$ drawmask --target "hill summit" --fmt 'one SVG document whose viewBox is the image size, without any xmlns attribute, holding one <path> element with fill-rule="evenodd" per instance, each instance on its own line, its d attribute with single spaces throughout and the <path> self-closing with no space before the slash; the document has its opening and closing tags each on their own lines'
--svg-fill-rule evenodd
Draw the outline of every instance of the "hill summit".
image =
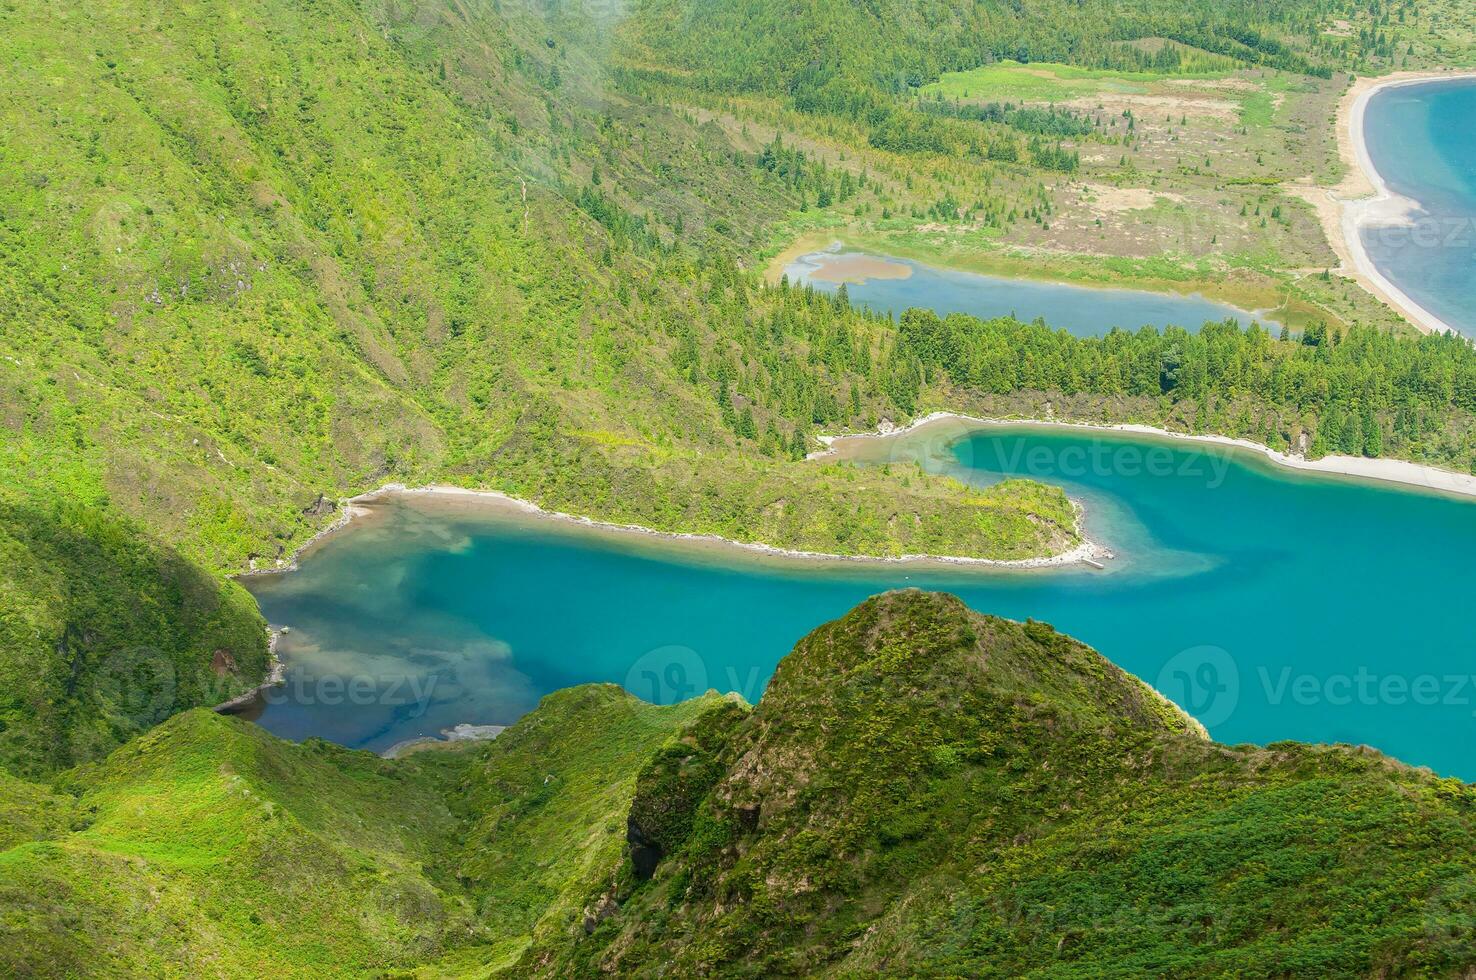
<svg viewBox="0 0 1476 980">
<path fill-rule="evenodd" d="M 1476 789 L 1350 746 L 1223 746 L 1150 688 L 1050 625 L 978 615 L 953 596 L 912 590 L 879 595 L 811 633 L 782 661 L 757 707 L 714 693 L 671 707 L 652 706 L 609 684 L 558 691 L 492 743 L 387 760 L 314 740 L 294 746 L 239 720 L 192 710 L 46 786 L 6 777 L 0 888 L 0 971 L 8 975 L 329 975 L 381 970 L 472 976 L 1121 975 L 1284 975 L 1457 974 L 1476 963 Z"/>
</svg>

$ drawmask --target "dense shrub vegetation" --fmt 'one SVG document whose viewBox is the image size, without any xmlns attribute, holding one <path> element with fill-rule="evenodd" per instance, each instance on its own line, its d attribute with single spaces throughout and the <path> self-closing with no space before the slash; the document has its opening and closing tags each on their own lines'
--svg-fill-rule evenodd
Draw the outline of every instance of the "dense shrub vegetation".
<svg viewBox="0 0 1476 980">
<path fill-rule="evenodd" d="M 1472 963 L 1472 789 L 1348 748 L 1214 746 L 1149 690 L 1048 626 L 977 618 L 944 597 L 885 596 L 804 641 L 756 709 L 719 697 L 658 709 L 608 686 L 561 691 L 491 745 L 388 762 L 316 741 L 296 747 L 202 710 L 259 680 L 267 662 L 265 623 L 229 572 L 282 560 L 336 514 L 335 499 L 389 482 L 474 484 L 601 519 L 847 554 L 951 553 L 1017 559 L 1065 550 L 1080 540 L 1063 491 L 1018 479 L 980 490 L 901 466 L 867 469 L 807 457 L 823 433 L 867 429 L 941 408 L 1219 431 L 1295 451 L 1400 456 L 1476 472 L 1476 353 L 1463 341 L 1311 319 L 1294 335 L 1220 325 L 1075 338 L 1048 325 L 911 311 L 895 320 L 791 284 L 766 285 L 755 266 L 783 228 L 826 229 L 875 205 L 880 223 L 965 222 L 983 238 L 1054 221 L 1054 196 L 1108 149 L 1129 168 L 1136 116 L 925 94 L 943 71 L 1042 64 L 1241 83 L 1263 69 L 1278 95 L 1338 72 L 1425 65 L 1471 54 L 1460 6 L 1384 2 L 1064 3 L 645 0 L 632 5 L 263 0 L 260 4 L 10 1 L 0 13 L 0 687 L 0 972 L 73 974 L 576 973 L 988 972 L 1301 973 L 1454 972 Z M 1172 162 L 1226 197 L 1279 182 L 1261 173 L 1221 181 L 1198 159 Z M 1243 134 L 1275 118 L 1269 87 L 1228 109 Z M 1279 201 L 1238 198 L 1246 225 L 1290 222 Z"/>
<path fill-rule="evenodd" d="M 1360 976 L 1386 969 L 1455 973 L 1471 962 L 1472 860 L 1461 842 L 1471 838 L 1476 799 L 1470 786 L 1405 769 L 1368 750 L 1280 743 L 1266 748 L 1216 746 L 1152 691 L 1044 623 L 1019 624 L 971 614 L 953 597 L 910 592 L 879 596 L 810 635 L 780 665 L 761 703 L 734 730 L 722 760 L 728 767 L 696 809 L 686 841 L 645 880 L 628 864 L 588 899 L 606 911 L 599 924 L 536 943 L 519 967 L 543 975 L 787 975 L 850 974 L 1002 976 L 1122 974 Z"/>
<path fill-rule="evenodd" d="M 1391 969 L 1449 975 L 1474 961 L 1476 801 L 1472 788 L 1349 746 L 1218 746 L 1155 692 L 1047 624 L 978 617 L 951 596 L 911 592 L 882 595 L 809 635 L 784 659 L 757 707 L 714 695 L 666 708 L 647 704 L 608 684 L 562 690 L 492 742 L 386 760 L 316 741 L 289 745 L 240 720 L 188 711 L 48 787 L 0 775 L 0 971 L 10 975 L 329 975 L 411 970 L 437 975 L 782 975 L 867 972 L 900 975 L 1138 974 L 1356 976 Z"/>
<path fill-rule="evenodd" d="M 29 775 L 94 760 L 184 708 L 220 702 L 250 686 L 263 673 L 266 659 L 266 628 L 250 596 L 239 585 L 216 578 L 140 533 L 140 529 L 101 508 L 61 499 L 45 500 L 0 490 L 0 746 L 0 767 Z"/>
</svg>

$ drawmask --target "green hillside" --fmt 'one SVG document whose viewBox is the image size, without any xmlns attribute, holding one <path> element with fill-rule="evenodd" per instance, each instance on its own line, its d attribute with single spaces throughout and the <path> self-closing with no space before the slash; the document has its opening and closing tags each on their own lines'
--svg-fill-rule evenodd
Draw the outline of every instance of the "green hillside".
<svg viewBox="0 0 1476 980">
<path fill-rule="evenodd" d="M 715 533 L 820 551 L 883 554 L 930 552 L 1021 558 L 1062 550 L 1077 542 L 1072 508 L 1060 491 L 1020 482 L 980 492 L 914 472 L 868 474 L 862 493 L 851 470 L 798 462 L 824 427 L 866 427 L 903 414 L 891 392 L 917 378 L 883 321 L 860 317 L 824 298 L 762 294 L 732 259 L 796 199 L 793 189 L 684 116 L 607 92 L 590 22 L 486 5 L 408 8 L 354 2 L 162 5 L 110 0 L 80 7 L 27 1 L 0 8 L 0 129 L 0 481 L 8 488 L 0 524 L 8 559 L 0 675 L 12 682 L 0 706 L 0 761 L 29 772 L 91 758 L 175 711 L 220 699 L 205 680 L 233 689 L 263 674 L 262 627 L 243 593 L 217 575 L 281 559 L 333 518 L 333 501 L 393 481 L 494 487 L 560 510 L 676 531 Z M 120 710 L 94 689 L 99 666 L 147 649 L 175 675 L 172 697 L 145 692 L 147 716 Z"/>
<path fill-rule="evenodd" d="M 251 724 L 197 710 L 179 715 L 95 765 L 66 775 L 55 790 L 8 780 L 0 871 L 0 971 L 9 976 L 348 976 L 446 961 L 439 969 L 457 973 L 518 953 L 545 919 L 560 931 L 577 912 L 567 893 L 587 891 L 599 872 L 617 862 L 636 769 L 648 754 L 719 700 L 715 697 L 666 708 L 647 705 L 610 686 L 556 694 L 490 747 L 418 754 L 392 762 L 316 740 L 299 746 L 273 738 Z M 597 732 L 606 750 L 590 753 Z"/>
<path fill-rule="evenodd" d="M 1469 13 L 1458 0 L 1264 3 L 676 0 L 600 2 L 6 0 L 0 15 L 0 976 L 1138 975 L 1460 975 L 1476 968 L 1476 790 L 1350 746 L 1219 746 L 1152 690 L 1046 624 L 976 616 L 951 597 L 909 592 L 877 597 L 801 641 L 756 707 L 717 695 L 659 708 L 606 684 L 557 692 L 492 743 L 385 760 L 316 740 L 295 745 L 205 709 L 257 684 L 268 667 L 266 622 L 232 572 L 284 563 L 354 495 L 390 483 L 484 487 L 591 518 L 820 552 L 1038 558 L 1079 544 L 1078 511 L 1060 488 L 1020 479 L 974 488 L 898 462 L 869 468 L 810 455 L 825 434 L 869 430 L 937 410 L 1153 425 L 1254 439 L 1281 450 L 1408 458 L 1476 473 L 1476 350 L 1459 338 L 1421 336 L 1343 274 L 1315 208 L 1343 168 L 1330 123 L 1352 75 L 1476 62 Z M 1268 312 L 1287 330 L 1217 324 L 1076 338 L 1047 324 L 910 311 L 894 319 L 781 280 L 782 260 L 834 242 L 999 274 L 1196 293 Z"/>
<path fill-rule="evenodd" d="M 1470 842 L 1476 827 L 1476 796 L 1470 786 L 1411 770 L 1368 750 L 1282 743 L 1263 748 L 1216 746 L 1171 705 L 1089 649 L 1040 623 L 1016 624 L 972 613 L 950 596 L 909 592 L 878 597 L 811 634 L 780 664 L 764 698 L 719 753 L 720 775 L 693 801 L 683 839 L 663 841 L 663 858 L 646 881 L 628 860 L 600 898 L 617 907 L 589 936 L 574 930 L 526 956 L 521 967 L 545 975 L 808 975 L 983 976 L 1054 975 L 1353 976 L 1395 972 L 1454 974 L 1474 962 Z M 645 811 L 637 794 L 632 837 L 641 836 Z"/>
<path fill-rule="evenodd" d="M 421 768 L 414 759 L 395 765 L 322 743 L 297 746 L 274 739 L 253 726 L 201 710 L 178 716 L 62 784 L 73 818 L 66 830 L 40 833 L 0 854 L 0 927 L 7 935 L 0 970 L 11 976 L 262 975 L 269 972 L 358 974 L 381 964 L 408 963 L 434 955 L 445 946 L 447 932 L 464 933 L 469 912 L 442 865 L 456 823 L 439 788 L 453 773 Z M 449 764 L 451 756 L 438 754 L 429 761 Z"/>
<path fill-rule="evenodd" d="M 764 0 L 641 0 L 622 27 L 638 70 L 675 69 L 716 90 L 784 92 L 806 110 L 832 111 L 932 81 L 945 72 L 970 69 L 1007 58 L 1022 62 L 1060 62 L 1091 69 L 1182 72 L 1258 66 L 1326 77 L 1339 68 L 1375 74 L 1394 68 L 1470 59 L 1473 35 L 1459 24 L 1458 6 L 1450 3 L 1394 4 L 1363 0 L 1330 3 L 1299 1 L 1270 5 L 1247 1 L 1174 3 L 1159 0 L 1011 3 L 996 0 L 941 0 L 923 5 L 891 0 L 862 4 L 823 0 L 786 5 Z"/>
<path fill-rule="evenodd" d="M 184 708 L 221 702 L 253 685 L 267 669 L 266 627 L 252 598 L 237 583 L 220 581 L 166 547 L 154 545 L 141 529 L 100 507 L 24 495 L 0 490 L 0 716 L 0 768 L 31 775 L 97 758 Z"/>
<path fill-rule="evenodd" d="M 1410 769 L 1369 750 L 1281 743 L 1264 748 L 1219 746 L 1157 693 L 1046 624 L 974 615 L 952 596 L 909 591 L 880 596 L 806 637 L 782 663 L 758 707 L 714 695 L 671 707 L 650 706 L 607 684 L 560 691 L 492 743 L 389 760 L 323 743 L 287 744 L 242 721 L 190 711 L 46 786 L 7 778 L 0 857 L 0 973 L 25 976 L 708 975 L 1049 975 L 1352 976 L 1384 973 L 1455 974 L 1474 963 L 1476 796 L 1471 787 Z"/>
<path fill-rule="evenodd" d="M 628 30 L 655 51 L 721 88 L 790 90 L 802 106 L 837 109 L 841 101 L 863 98 L 865 89 L 894 92 L 935 79 L 939 74 L 1009 57 L 1021 61 L 1066 61 L 1084 66 L 1130 70 L 1180 66 L 1178 50 L 1170 47 L 1167 59 L 1132 44 L 1145 39 L 1171 39 L 1199 49 L 1189 60 L 1214 65 L 1237 62 L 1316 71 L 1336 45 L 1305 44 L 1308 29 L 1328 16 L 1324 6 L 1296 3 L 1272 13 L 1253 3 L 1183 5 L 1146 0 L 1123 4 L 1045 2 L 1025 6 L 985 0 L 943 0 L 923 6 L 895 0 L 853 5 L 839 0 L 817 0 L 789 7 L 761 0 L 645 0 Z"/>
<path fill-rule="evenodd" d="M 744 227 L 692 231 L 679 249 L 656 208 L 626 206 L 653 193 L 636 171 L 652 164 L 646 132 L 671 142 L 664 167 L 688 157 L 708 198 L 744 192 L 763 208 L 783 208 L 786 192 L 670 113 L 616 116 L 619 100 L 590 105 L 598 88 L 554 37 L 531 39 L 487 8 L 474 23 L 450 6 L 401 25 L 389 9 L 337 0 L 308 9 L 284 1 L 242 13 L 213 2 L 178 9 L 114 0 L 77 9 L 30 3 L 5 9 L 7 163 L 0 192 L 7 218 L 0 244 L 5 269 L 5 473 L 48 494 L 72 492 L 73 470 L 97 473 L 110 500 L 212 567 L 238 568 L 250 557 L 277 559 L 322 521 L 314 502 L 394 481 L 492 485 L 554 507 L 677 530 L 718 532 L 844 551 L 920 550 L 888 529 L 896 510 L 939 519 L 956 549 L 1000 556 L 1049 550 L 1051 534 L 981 536 L 946 484 L 876 477 L 870 494 L 841 497 L 844 479 L 828 467 L 794 465 L 816 424 L 866 423 L 895 410 L 872 364 L 891 365 L 883 326 L 820 308 L 772 337 L 754 336 L 754 319 L 774 308 L 723 257 Z M 845 538 L 837 511 L 864 530 Z"/>
</svg>

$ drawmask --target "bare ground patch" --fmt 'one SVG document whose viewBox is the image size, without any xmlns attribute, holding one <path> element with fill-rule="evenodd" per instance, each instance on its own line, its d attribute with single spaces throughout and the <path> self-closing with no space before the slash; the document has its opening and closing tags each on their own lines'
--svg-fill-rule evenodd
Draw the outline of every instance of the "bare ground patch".
<svg viewBox="0 0 1476 980">
<path fill-rule="evenodd" d="M 1074 99 L 1064 104 L 1087 113 L 1101 109 L 1116 114 L 1131 110 L 1135 115 L 1153 112 L 1186 116 L 1208 117 L 1220 120 L 1233 121 L 1239 119 L 1239 105 L 1233 101 L 1202 95 L 1129 95 L 1105 94 Z"/>
</svg>

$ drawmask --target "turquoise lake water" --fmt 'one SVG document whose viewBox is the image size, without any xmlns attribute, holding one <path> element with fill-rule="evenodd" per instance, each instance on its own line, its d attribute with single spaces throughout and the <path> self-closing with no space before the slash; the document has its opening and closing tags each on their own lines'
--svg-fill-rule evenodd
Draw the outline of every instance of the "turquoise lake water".
<svg viewBox="0 0 1476 980">
<path fill-rule="evenodd" d="M 267 729 L 292 739 L 315 735 L 374 750 L 460 722 L 508 724 L 535 705 L 539 696 L 570 684 L 612 680 L 651 700 L 671 701 L 710 686 L 756 698 L 776 663 L 805 632 L 881 589 L 913 585 L 954 591 L 980 612 L 1049 621 L 1155 685 L 1200 717 L 1219 740 L 1264 743 L 1282 739 L 1365 743 L 1442 773 L 1476 780 L 1476 660 L 1470 626 L 1471 555 L 1476 554 L 1476 503 L 1280 472 L 1255 457 L 1132 438 L 1047 430 L 995 429 L 973 435 L 945 425 L 875 449 L 985 484 L 1012 472 L 1060 483 L 1086 505 L 1090 533 L 1120 553 L 1107 570 L 992 573 L 907 566 L 807 566 L 675 553 L 669 545 L 608 538 L 560 525 L 530 525 L 420 502 L 392 504 L 365 526 L 328 539 L 295 573 L 248 580 L 270 621 L 293 627 L 282 646 L 290 681 L 255 715 Z"/>
<path fill-rule="evenodd" d="M 905 259 L 886 257 L 885 261 L 907 266 L 912 274 L 906 279 L 870 278 L 861 283 L 847 283 L 847 291 L 852 303 L 897 316 L 911 307 L 930 307 L 942 315 L 956 311 L 985 319 L 1010 315 L 1027 323 L 1041 317 L 1053 327 L 1065 329 L 1078 336 L 1101 336 L 1115 327 L 1132 330 L 1148 325 L 1161 328 L 1172 325 L 1198 332 L 1205 322 L 1235 319 L 1245 326 L 1258 319 L 1264 326 L 1280 328 L 1273 320 L 1198 296 L 1123 289 L 1107 289 L 1000 277 L 933 267 Z M 813 278 L 816 263 L 836 253 L 816 253 L 796 259 L 784 270 L 793 283 L 809 283 L 822 291 L 835 292 L 838 284 Z"/>
<path fill-rule="evenodd" d="M 1462 333 L 1476 337 L 1476 79 L 1442 81 L 1382 89 L 1369 100 L 1364 117 L 1365 138 L 1373 163 L 1393 191 L 1419 202 L 1421 209 L 1411 228 L 1364 228 L 1361 236 L 1374 265 L 1413 299 Z"/>
</svg>

